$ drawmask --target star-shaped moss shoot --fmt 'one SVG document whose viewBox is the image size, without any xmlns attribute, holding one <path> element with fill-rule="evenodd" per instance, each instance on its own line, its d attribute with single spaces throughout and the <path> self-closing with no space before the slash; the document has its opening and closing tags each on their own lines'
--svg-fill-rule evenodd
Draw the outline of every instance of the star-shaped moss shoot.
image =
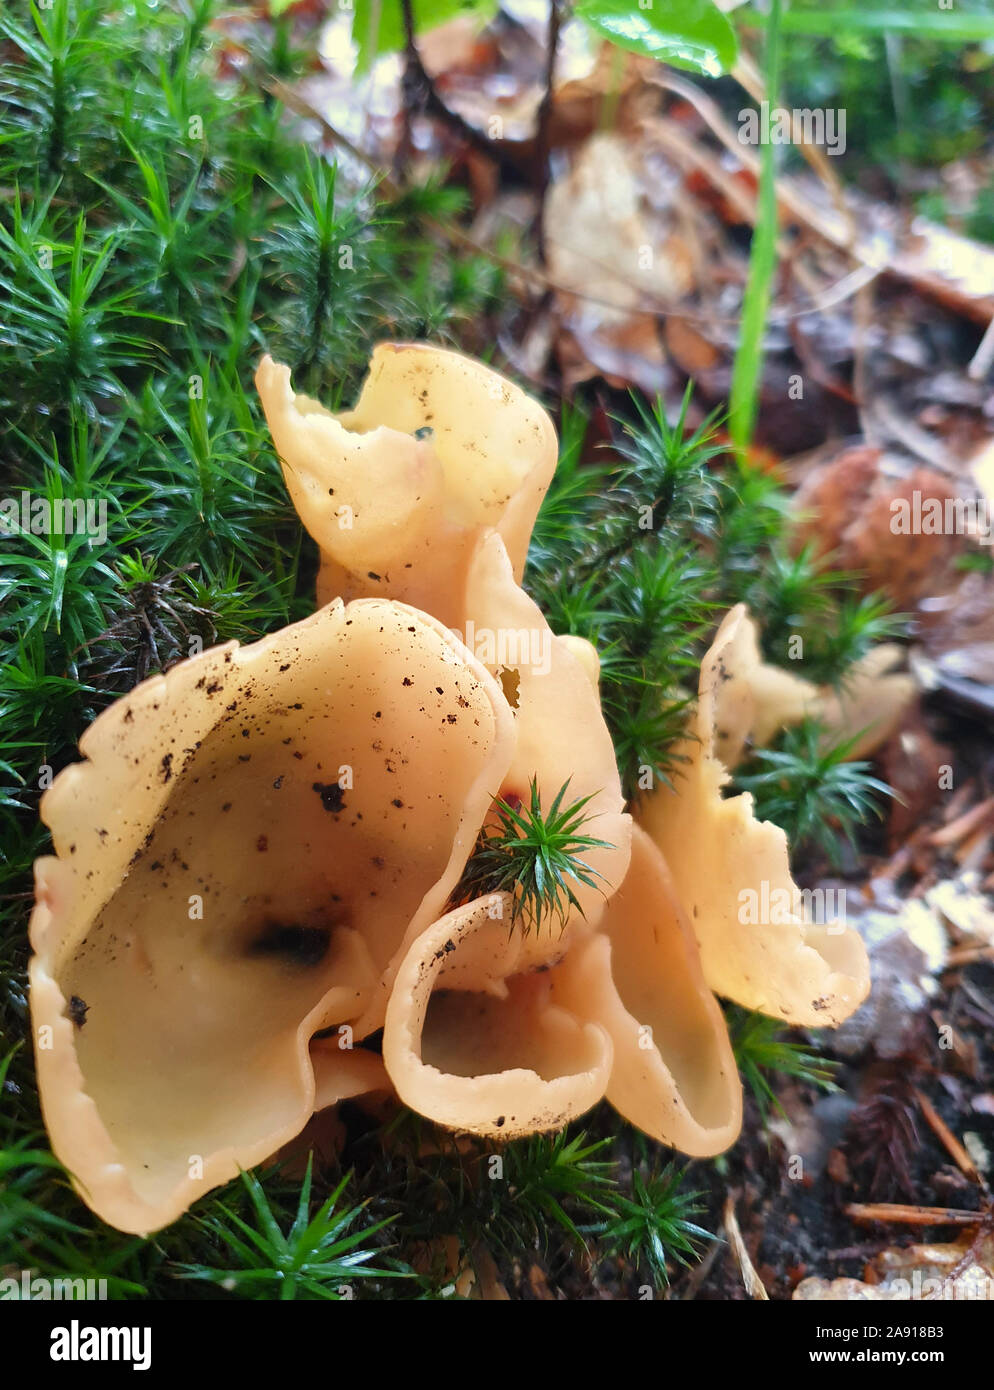
<svg viewBox="0 0 994 1390">
<path fill-rule="evenodd" d="M 611 843 L 579 832 L 591 817 L 585 810 L 593 794 L 566 803 L 569 781 L 563 784 L 547 811 L 543 812 L 536 777 L 529 782 L 529 803 L 514 805 L 500 797 L 493 798 L 495 817 L 484 824 L 454 896 L 460 902 L 502 891 L 513 895 L 512 927 L 520 922 L 524 931 L 539 930 L 547 919 L 557 919 L 562 931 L 572 908 L 585 915 L 570 880 L 598 890 L 605 877 L 580 856 L 592 849 L 613 849 Z"/>
</svg>

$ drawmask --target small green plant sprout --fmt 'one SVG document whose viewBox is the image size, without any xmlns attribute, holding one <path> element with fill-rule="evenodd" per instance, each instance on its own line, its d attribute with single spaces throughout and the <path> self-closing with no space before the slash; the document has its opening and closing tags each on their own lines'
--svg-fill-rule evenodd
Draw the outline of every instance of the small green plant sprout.
<svg viewBox="0 0 994 1390">
<path fill-rule="evenodd" d="M 529 803 L 516 806 L 496 796 L 492 808 L 496 819 L 485 823 L 456 890 L 455 901 L 463 902 L 492 893 L 507 892 L 514 896 L 511 927 L 520 922 L 524 931 L 539 930 L 546 918 L 557 918 L 563 930 L 571 908 L 583 912 L 569 880 L 597 889 L 604 876 L 579 856 L 590 849 L 613 849 L 610 843 L 579 832 L 590 816 L 584 813 L 593 793 L 564 805 L 570 779 L 562 785 L 547 812 L 543 811 L 536 777 L 529 782 Z"/>
<path fill-rule="evenodd" d="M 764 653 L 771 660 L 781 659 L 791 636 L 824 629 L 831 621 L 834 608 L 834 592 L 847 577 L 825 568 L 815 556 L 812 545 L 806 546 L 795 554 L 781 541 L 774 545 L 755 582 L 744 596 L 752 611 L 762 615 Z"/>
<path fill-rule="evenodd" d="M 685 392 L 678 417 L 674 425 L 669 423 L 662 398 L 658 396 L 651 406 L 633 392 L 631 397 L 639 418 L 637 423 L 614 417 L 623 427 L 623 437 L 615 447 L 627 466 L 621 475 L 621 484 L 638 492 L 646 505 L 652 507 L 651 530 L 657 533 L 666 528 L 672 533 L 710 535 L 715 529 L 718 495 L 717 484 L 708 467 L 711 460 L 727 451 L 716 435 L 720 415 L 715 411 L 692 433 L 688 433 L 687 414 L 693 390 L 691 381 Z"/>
<path fill-rule="evenodd" d="M 664 694 L 647 680 L 633 681 L 629 687 L 631 692 L 626 700 L 624 685 L 604 679 L 603 710 L 613 738 L 624 795 L 630 801 L 635 800 L 641 791 L 660 785 L 673 785 L 673 774 L 686 759 L 686 754 L 675 751 L 686 732 L 687 716 L 692 701 L 678 689 Z"/>
<path fill-rule="evenodd" d="M 350 1178 L 346 1174 L 313 1216 L 309 1217 L 313 1155 L 309 1157 L 296 1212 L 289 1230 L 283 1231 L 259 1180 L 250 1172 L 241 1173 L 257 1222 L 250 1224 L 221 1202 L 216 1205 L 221 1215 L 201 1220 L 204 1230 L 217 1239 L 234 1260 L 230 1268 L 201 1264 L 179 1264 L 180 1277 L 209 1282 L 244 1297 L 287 1301 L 299 1298 L 336 1301 L 353 1296 L 352 1285 L 357 1279 L 414 1277 L 406 1268 L 382 1269 L 368 1263 L 383 1251 L 375 1245 L 364 1244 L 393 1218 L 348 1233 L 365 1208 L 365 1202 L 339 1213 L 335 1209 Z"/>
<path fill-rule="evenodd" d="M 585 1132 L 569 1137 L 565 1131 L 552 1135 L 534 1135 L 511 1144 L 504 1151 L 504 1183 L 485 1183 L 492 1203 L 484 1228 L 504 1249 L 513 1252 L 547 1246 L 550 1223 L 554 1223 L 572 1240 L 586 1249 L 586 1242 L 577 1222 L 612 1216 L 616 1191 L 614 1175 L 616 1164 L 611 1159 L 595 1157 L 612 1144 L 611 1138 L 586 1143 Z"/>
<path fill-rule="evenodd" d="M 893 612 L 889 600 L 885 595 L 873 593 L 859 596 L 850 593 L 842 595 L 833 622 L 818 628 L 807 672 L 815 679 L 819 679 L 838 688 L 843 688 L 854 665 L 875 645 L 903 635 L 907 628 L 908 616 Z"/>
<path fill-rule="evenodd" d="M 773 1075 L 788 1076 L 829 1092 L 838 1090 L 835 1079 L 839 1064 L 806 1049 L 802 1044 L 789 1041 L 782 1036 L 782 1026 L 776 1019 L 730 1004 L 725 1011 L 734 1053 L 742 1078 L 754 1095 L 764 1126 L 767 1122 L 770 1103 L 783 1114 L 783 1108 L 775 1094 L 770 1079 Z"/>
<path fill-rule="evenodd" d="M 615 1212 L 599 1231 L 600 1246 L 604 1253 L 619 1255 L 650 1271 L 658 1286 L 664 1287 L 669 1285 L 668 1260 L 687 1267 L 700 1257 L 700 1243 L 716 1238 L 697 1222 L 703 1211 L 699 1200 L 702 1193 L 679 1190 L 687 1171 L 670 1162 L 663 1169 L 644 1176 L 638 1167 L 633 1168 L 631 1196 L 616 1194 L 613 1199 Z"/>
<path fill-rule="evenodd" d="M 784 828 L 793 851 L 814 845 L 821 849 L 833 865 L 841 864 L 843 843 L 853 847 L 857 828 L 882 811 L 878 798 L 896 795 L 892 788 L 871 774 L 869 761 L 846 761 L 860 734 L 826 747 L 823 742 L 821 725 L 815 720 L 807 720 L 784 733 L 779 748 L 757 750 L 751 764 L 756 770 L 736 777 L 736 787 L 754 794 L 757 818 L 772 821 Z"/>
</svg>

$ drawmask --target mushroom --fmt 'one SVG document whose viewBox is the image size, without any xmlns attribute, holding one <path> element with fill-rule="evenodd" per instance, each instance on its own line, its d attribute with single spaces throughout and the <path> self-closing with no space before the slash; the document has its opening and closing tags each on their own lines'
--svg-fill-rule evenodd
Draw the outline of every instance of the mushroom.
<svg viewBox="0 0 994 1390">
<path fill-rule="evenodd" d="M 557 973 L 569 969 L 570 956 L 538 972 L 526 966 L 524 933 L 508 929 L 512 908 L 509 894 L 493 894 L 449 912 L 414 941 L 399 970 L 390 996 L 383 1038 L 383 1060 L 402 1100 L 420 1113 L 448 1127 L 503 1139 L 560 1127 L 592 1107 L 604 1094 L 611 1070 L 612 1044 L 606 1029 L 567 1010 L 554 1000 Z"/>
<path fill-rule="evenodd" d="M 90 1207 L 120 1229 L 147 1233 L 174 1219 L 205 1191 L 271 1155 L 301 1131 L 313 1110 L 390 1084 L 413 1109 L 451 1128 L 502 1138 L 560 1127 L 605 1096 L 636 1126 L 691 1155 L 714 1155 L 734 1141 L 741 1121 L 741 1089 L 716 992 L 795 1023 L 840 1023 L 868 992 L 867 954 L 855 932 L 813 925 L 792 910 L 784 921 L 752 923 L 741 914 L 742 890 L 766 885 L 794 893 L 783 831 L 754 819 L 750 796 L 722 799 L 728 769 L 748 740 L 807 707 L 808 684 L 764 665 L 746 610 L 729 613 L 702 665 L 697 719 L 679 753 L 687 759 L 679 784 L 642 800 L 633 830 L 599 700 L 597 652 L 580 638 L 555 635 L 520 584 L 531 528 L 555 465 L 556 437 L 542 408 L 487 368 L 437 348 L 379 346 L 356 408 L 337 417 L 291 389 L 289 371 L 265 358 L 256 378 L 294 503 L 322 551 L 318 612 L 253 645 L 217 647 L 140 686 L 104 713 L 80 741 L 85 761 L 63 771 L 41 803 L 56 855 L 37 862 L 31 997 L 43 1110 L 53 1145 Z M 507 891 L 459 901 L 461 874 L 497 795 L 514 803 L 534 783 L 545 811 L 568 786 L 603 846 L 583 854 L 595 881 L 580 883 L 562 923 L 526 930 Z M 382 1058 L 361 1044 L 383 1027 Z"/>
<path fill-rule="evenodd" d="M 857 932 L 836 922 L 814 924 L 807 920 L 798 888 L 791 877 L 786 835 L 779 826 L 754 819 L 752 795 L 721 796 L 729 775 L 719 750 L 723 742 L 735 750 L 752 719 L 751 688 L 742 666 L 742 653 L 751 647 L 743 638 L 746 611 L 741 605 L 727 615 L 702 663 L 696 716 L 687 739 L 676 754 L 684 759 L 672 787 L 658 787 L 636 807 L 637 819 L 663 852 L 681 902 L 689 913 L 699 946 L 705 978 L 713 990 L 746 1006 L 802 1026 L 838 1025 L 858 1007 L 869 991 L 869 969 L 866 948 Z"/>
<path fill-rule="evenodd" d="M 872 648 L 848 670 L 839 690 L 823 686 L 812 714 L 823 726 L 825 743 L 832 744 L 844 739 L 856 739 L 847 755 L 850 760 L 864 758 L 887 742 L 898 731 L 903 715 L 919 689 L 914 675 L 894 669 L 904 660 L 904 651 L 897 643 L 884 643 Z"/>
<path fill-rule="evenodd" d="M 592 647 L 578 638 L 554 636 L 539 608 L 519 587 L 533 524 L 555 467 L 558 442 L 546 412 L 517 387 L 483 365 L 452 352 L 425 345 L 385 344 L 376 347 L 356 409 L 336 417 L 312 400 L 292 393 L 289 369 L 264 358 L 255 377 L 295 507 L 323 551 L 318 599 L 374 592 L 418 605 L 447 622 L 493 675 L 500 678 L 514 711 L 517 750 L 505 780 L 494 794 L 520 796 L 534 776 L 547 806 L 567 780 L 572 800 L 589 794 L 598 837 L 616 846 L 613 851 L 594 851 L 590 862 L 615 889 L 627 871 L 630 831 L 612 744 L 596 693 L 597 657 Z M 361 1026 L 369 1031 L 383 1024 L 388 975 Z M 582 886 L 577 890 L 586 919 L 602 911 L 603 894 Z"/>
<path fill-rule="evenodd" d="M 854 740 L 848 759 L 863 758 L 891 738 L 916 690 L 914 677 L 894 670 L 903 657 L 901 648 L 892 642 L 875 646 L 849 668 L 839 689 L 818 685 L 763 660 L 756 625 L 743 604 L 735 606 L 726 617 L 719 633 L 723 642 L 724 679 L 715 692 L 715 737 L 723 763 L 730 770 L 740 762 L 748 740 L 763 747 L 780 731 L 809 717 L 821 723 L 826 747 L 848 738 Z"/>
<path fill-rule="evenodd" d="M 663 857 L 645 834 L 635 828 L 631 868 L 620 891 L 610 900 L 599 932 L 576 927 L 565 944 L 549 936 L 553 949 L 544 968 L 536 972 L 521 931 L 507 931 L 512 907 L 509 895 L 495 893 L 453 910 L 416 938 L 400 967 L 390 996 L 383 1038 L 383 1061 L 402 1101 L 439 1124 L 497 1139 L 560 1128 L 604 1097 L 646 1133 L 691 1155 L 711 1155 L 726 1149 L 738 1135 L 742 1110 L 741 1087 L 723 1016 L 702 975 L 694 939 L 673 892 Z"/>
<path fill-rule="evenodd" d="M 419 344 L 382 344 L 374 350 L 367 379 L 354 409 L 335 416 L 315 401 L 292 391 L 289 369 L 264 356 L 255 379 L 291 496 L 303 523 L 322 550 L 317 601 L 384 594 L 415 605 L 454 626 L 463 622 L 460 606 L 466 571 L 477 539 L 486 529 L 495 528 L 506 544 L 517 579 L 522 576 L 533 523 L 556 466 L 557 436 L 545 411 L 517 387 L 483 365 L 452 352 Z"/>
<path fill-rule="evenodd" d="M 479 540 L 469 568 L 465 607 L 475 635 L 514 634 L 520 652 L 513 678 L 516 749 L 501 793 L 521 789 L 538 768 L 549 800 L 567 778 L 576 795 L 591 794 L 592 830 L 615 847 L 584 856 L 603 876 L 604 892 L 577 885 L 579 903 L 562 932 L 509 930 L 511 899 L 501 893 L 458 907 L 420 936 L 408 932 L 409 950 L 391 983 L 383 1040 L 384 1063 L 402 1100 L 439 1123 L 493 1137 L 557 1128 L 604 1096 L 646 1132 L 691 1154 L 717 1154 L 734 1141 L 741 1123 L 741 1088 L 722 1013 L 704 980 L 693 935 L 675 895 L 663 856 L 644 833 L 633 834 L 622 796 L 613 749 L 596 693 L 597 659 L 590 645 L 552 635 L 539 609 L 516 583 L 501 537 L 492 532 Z M 481 643 L 476 652 L 495 676 L 501 671 L 498 643 Z"/>
<path fill-rule="evenodd" d="M 308 1044 L 317 1032 L 345 1039 L 410 928 L 414 937 L 440 917 L 514 749 L 513 719 L 496 681 L 435 619 L 386 599 L 335 603 L 253 645 L 216 647 L 142 684 L 103 713 L 80 740 L 85 761 L 64 769 L 42 801 L 56 854 L 36 864 L 36 905 L 31 924 L 31 1004 L 43 1111 L 52 1143 L 90 1207 L 119 1229 L 147 1233 L 174 1219 L 202 1193 L 267 1157 L 298 1132 L 319 1105 L 374 1084 L 379 1060 Z M 85 1003 L 85 1027 L 71 1011 L 74 998 Z"/>
<path fill-rule="evenodd" d="M 597 876 L 597 887 L 573 883 L 578 904 L 559 931 L 527 934 L 518 968 L 539 968 L 565 949 L 573 930 L 595 927 L 611 895 L 624 881 L 630 857 L 631 819 L 626 811 L 613 746 L 587 662 L 578 654 L 574 641 L 554 636 L 539 608 L 517 583 L 504 542 L 495 530 L 479 537 L 470 561 L 461 608 L 467 615 L 464 632 L 475 643 L 475 655 L 508 692 L 514 724 L 514 751 L 503 779 L 493 787 L 495 797 L 523 801 L 533 778 L 537 782 L 544 811 L 567 782 L 569 803 L 587 796 L 588 832 L 612 847 L 588 851 L 583 858 Z M 382 1027 L 401 951 L 385 972 L 358 1024 L 360 1036 Z M 420 919 L 409 927 L 402 949 L 410 948 L 421 926 Z"/>
<path fill-rule="evenodd" d="M 631 819 L 626 810 L 611 736 L 604 719 L 589 659 L 574 640 L 553 635 L 540 609 L 515 581 L 509 556 L 500 536 L 492 532 L 480 538 L 470 564 L 466 594 L 466 607 L 475 640 L 483 633 L 495 635 L 496 651 L 478 642 L 474 654 L 492 674 L 508 673 L 504 662 L 512 659 L 510 651 L 499 648 L 502 636 L 508 648 L 513 637 L 518 655 L 513 669 L 516 743 L 504 786 L 520 792 L 537 775 L 545 807 L 567 781 L 571 800 L 590 795 L 586 813 L 590 819 L 590 832 L 615 847 L 611 850 L 592 850 L 584 859 L 600 874 L 608 896 L 622 885 L 630 858 Z M 605 890 L 575 886 L 586 924 L 595 925 L 606 904 Z"/>
<path fill-rule="evenodd" d="M 580 1017 L 598 1021 L 613 1041 L 613 1063 L 605 1098 L 630 1122 L 659 1141 L 693 1156 L 710 1156 L 726 1150 L 737 1138 L 742 1120 L 742 1089 L 723 1014 L 704 978 L 694 934 L 676 892 L 665 858 L 638 824 L 633 830 L 631 866 L 623 884 L 608 904 L 599 932 L 581 945 L 570 970 L 554 984 L 553 998 Z"/>
</svg>

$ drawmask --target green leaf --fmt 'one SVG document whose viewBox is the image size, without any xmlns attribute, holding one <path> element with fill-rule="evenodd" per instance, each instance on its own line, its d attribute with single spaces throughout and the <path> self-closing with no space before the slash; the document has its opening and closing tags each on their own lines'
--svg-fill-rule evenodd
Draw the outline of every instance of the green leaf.
<svg viewBox="0 0 994 1390">
<path fill-rule="evenodd" d="M 401 0 L 354 0 L 354 16 L 352 24 L 352 36 L 357 46 L 357 68 L 359 72 L 367 71 L 374 58 L 384 53 L 402 50 L 406 45 Z M 478 14 L 482 21 L 496 13 L 496 0 L 412 0 L 415 34 L 427 32 L 462 14 Z"/>
<path fill-rule="evenodd" d="M 740 337 L 734 363 L 729 408 L 729 429 L 733 442 L 743 451 L 751 440 L 757 412 L 764 352 L 764 337 L 777 258 L 778 212 L 776 189 L 776 154 L 773 144 L 767 143 L 762 147 L 757 222 L 753 235 L 747 286 L 743 301 Z M 767 95 L 772 106 L 776 102 L 779 78 L 781 0 L 772 0 L 771 25 L 766 35 L 764 60 L 764 76 Z"/>
<path fill-rule="evenodd" d="M 994 38 L 994 15 L 965 14 L 954 11 L 937 11 L 931 2 L 928 8 L 905 7 L 900 10 L 823 9 L 810 11 L 788 11 L 781 17 L 781 32 L 833 38 L 840 33 L 906 33 L 916 38 L 954 43 L 979 42 Z M 767 15 L 751 10 L 741 16 L 744 25 L 766 28 L 770 22 Z"/>
<path fill-rule="evenodd" d="M 731 68 L 737 57 L 737 40 L 729 22 L 710 0 L 649 0 L 648 8 L 641 8 L 637 0 L 581 0 L 575 11 L 575 15 L 617 46 L 681 67 L 714 77 Z"/>
</svg>

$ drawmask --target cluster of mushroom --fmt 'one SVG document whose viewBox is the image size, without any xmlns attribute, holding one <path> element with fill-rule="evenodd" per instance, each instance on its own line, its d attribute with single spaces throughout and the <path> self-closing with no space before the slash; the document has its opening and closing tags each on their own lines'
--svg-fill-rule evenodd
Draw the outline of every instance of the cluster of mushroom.
<svg viewBox="0 0 994 1390">
<path fill-rule="evenodd" d="M 696 726 L 688 732 L 684 775 L 626 813 L 609 732 L 600 713 L 597 653 L 577 637 L 554 635 L 520 584 L 531 529 L 556 465 L 556 435 L 543 409 L 485 366 L 428 346 L 379 346 L 355 410 L 336 416 L 291 389 L 289 370 L 264 359 L 256 380 L 296 510 L 322 551 L 317 612 L 253 644 L 215 647 L 143 683 L 101 715 L 80 741 L 85 760 L 64 769 L 42 801 L 55 855 L 37 861 L 30 997 L 42 1104 L 53 1146 L 91 1209 L 120 1230 L 147 1233 L 175 1219 L 201 1194 L 275 1153 L 323 1106 L 375 1089 L 392 1089 L 409 1106 L 442 1126 L 500 1139 L 561 1126 L 605 1097 L 646 1134 L 691 1155 L 716 1155 L 735 1140 L 741 1121 L 741 1087 L 715 992 L 797 1024 L 837 1025 L 868 993 L 867 955 L 857 934 L 789 912 L 768 923 L 742 920 L 743 889 L 793 889 L 784 832 L 754 819 L 749 796 L 723 797 L 723 745 L 744 739 L 757 720 L 757 651 L 747 613 L 730 612 L 702 666 Z M 600 885 L 575 884 L 577 902 L 563 925 L 526 932 L 513 924 L 514 898 L 499 892 L 453 906 L 455 888 L 496 796 L 521 799 L 534 779 L 546 806 L 567 781 L 572 799 L 589 796 L 590 831 L 607 844 L 584 855 Z"/>
</svg>

